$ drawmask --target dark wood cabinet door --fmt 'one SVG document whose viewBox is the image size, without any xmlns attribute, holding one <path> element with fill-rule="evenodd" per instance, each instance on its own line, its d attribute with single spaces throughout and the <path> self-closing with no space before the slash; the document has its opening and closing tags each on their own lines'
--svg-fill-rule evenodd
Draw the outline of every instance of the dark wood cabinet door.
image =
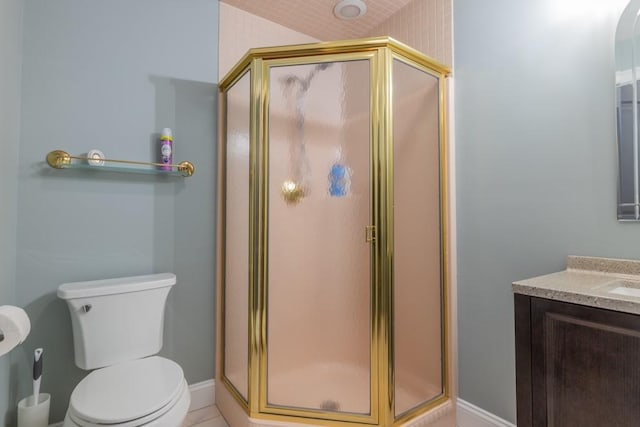
<svg viewBox="0 0 640 427">
<path fill-rule="evenodd" d="M 640 316 L 532 297 L 530 310 L 531 320 L 531 425 L 535 427 L 640 427 Z"/>
</svg>

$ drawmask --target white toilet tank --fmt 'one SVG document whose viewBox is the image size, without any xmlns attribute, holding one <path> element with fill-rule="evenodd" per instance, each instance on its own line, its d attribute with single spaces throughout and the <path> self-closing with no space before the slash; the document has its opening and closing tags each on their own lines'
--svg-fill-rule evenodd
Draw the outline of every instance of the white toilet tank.
<svg viewBox="0 0 640 427">
<path fill-rule="evenodd" d="M 171 273 L 158 274 L 81 282 L 67 283 L 60 286 L 57 293 L 59 298 L 66 300 L 71 314 L 76 365 L 81 369 L 90 370 L 152 355 L 158 353 L 162 347 L 165 303 L 170 289 L 176 282 L 176 276 Z"/>
</svg>

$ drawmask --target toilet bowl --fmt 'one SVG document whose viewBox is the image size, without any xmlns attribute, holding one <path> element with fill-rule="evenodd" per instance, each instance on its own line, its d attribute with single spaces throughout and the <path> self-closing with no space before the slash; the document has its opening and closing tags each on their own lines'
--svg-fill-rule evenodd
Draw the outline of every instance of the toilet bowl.
<svg viewBox="0 0 640 427">
<path fill-rule="evenodd" d="M 174 361 L 156 356 L 131 361 L 93 371 L 76 386 L 72 394 L 63 427 L 102 427 L 106 425 L 125 427 L 152 426 L 177 427 L 181 425 L 188 411 L 190 400 L 190 393 L 181 368 Z"/>
<path fill-rule="evenodd" d="M 58 289 L 58 296 L 66 300 L 70 311 L 73 329 L 76 366 L 92 371 L 73 389 L 63 427 L 103 427 L 108 426 L 131 427 L 180 427 L 186 417 L 190 403 L 190 393 L 181 367 L 169 359 L 155 355 L 162 347 L 163 322 L 166 299 L 170 289 L 176 282 L 175 274 L 162 274 L 63 284 Z"/>
</svg>

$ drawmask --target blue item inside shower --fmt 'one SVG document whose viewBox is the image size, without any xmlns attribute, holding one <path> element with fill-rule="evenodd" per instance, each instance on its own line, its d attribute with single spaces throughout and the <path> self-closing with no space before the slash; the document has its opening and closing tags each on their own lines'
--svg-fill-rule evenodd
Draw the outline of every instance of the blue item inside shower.
<svg viewBox="0 0 640 427">
<path fill-rule="evenodd" d="M 351 180 L 351 173 L 350 168 L 340 163 L 334 163 L 331 167 L 329 174 L 329 194 L 333 197 L 342 197 L 346 195 L 349 191 Z"/>
</svg>

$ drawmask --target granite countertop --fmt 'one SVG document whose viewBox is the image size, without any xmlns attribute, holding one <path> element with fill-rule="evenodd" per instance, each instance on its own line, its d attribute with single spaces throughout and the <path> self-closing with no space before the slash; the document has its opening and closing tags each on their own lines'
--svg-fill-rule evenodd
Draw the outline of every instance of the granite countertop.
<svg viewBox="0 0 640 427">
<path fill-rule="evenodd" d="M 640 314 L 640 261 L 591 257 L 569 256 L 566 270 L 559 272 L 514 282 L 512 288 L 514 293 L 532 296 L 635 314 Z"/>
</svg>

